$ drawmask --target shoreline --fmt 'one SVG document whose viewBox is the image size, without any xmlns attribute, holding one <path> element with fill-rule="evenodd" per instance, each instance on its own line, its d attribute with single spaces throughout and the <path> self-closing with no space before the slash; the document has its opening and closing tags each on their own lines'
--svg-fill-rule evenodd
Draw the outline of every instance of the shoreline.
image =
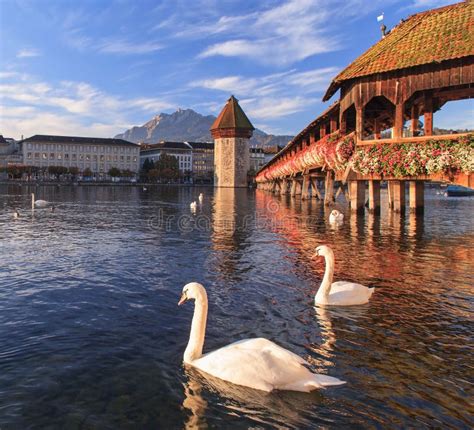
<svg viewBox="0 0 474 430">
<path fill-rule="evenodd" d="M 103 186 L 136 187 L 140 187 L 147 186 L 145 187 L 161 186 L 184 187 L 203 187 L 214 188 L 214 184 L 172 184 L 156 183 L 140 182 L 132 183 L 120 182 L 116 183 L 112 182 L 97 182 L 81 181 L 73 182 L 63 182 L 49 181 L 35 182 L 8 180 L 0 180 L 0 185 L 7 185 L 30 186 L 34 187 L 41 186 L 54 186 L 58 187 L 75 186 Z"/>
</svg>

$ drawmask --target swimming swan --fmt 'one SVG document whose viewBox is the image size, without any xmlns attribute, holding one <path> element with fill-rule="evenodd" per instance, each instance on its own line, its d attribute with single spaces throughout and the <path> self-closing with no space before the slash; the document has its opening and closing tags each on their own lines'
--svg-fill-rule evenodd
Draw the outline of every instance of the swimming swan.
<svg viewBox="0 0 474 430">
<path fill-rule="evenodd" d="M 334 209 L 330 214 L 329 218 L 329 222 L 332 224 L 339 224 L 343 222 L 344 216 L 343 214 L 336 209 Z"/>
<path fill-rule="evenodd" d="M 374 292 L 375 288 L 369 288 L 360 284 L 345 281 L 341 281 L 333 283 L 334 265 L 334 253 L 330 247 L 323 245 L 316 248 L 316 252 L 315 256 L 321 256 L 325 257 L 326 264 L 326 268 L 323 280 L 319 288 L 315 297 L 315 305 L 323 305 L 346 306 L 366 304 L 369 300 Z"/>
<path fill-rule="evenodd" d="M 203 201 L 203 193 L 200 193 L 198 198 L 200 203 L 204 202 Z"/>
<path fill-rule="evenodd" d="M 47 206 L 48 206 L 49 203 L 47 201 L 43 200 L 35 200 L 35 196 L 33 192 L 31 195 L 32 199 L 32 208 L 43 208 Z"/>
<path fill-rule="evenodd" d="M 205 335 L 208 305 L 206 289 L 199 283 L 193 282 L 184 286 L 178 306 L 190 299 L 196 300 L 189 341 L 184 354 L 184 363 L 194 367 L 207 374 L 232 383 L 268 392 L 275 390 L 286 390 L 307 392 L 327 386 L 344 384 L 345 382 L 333 377 L 313 373 L 307 368 L 308 364 L 304 359 L 264 338 L 245 339 L 230 344 L 207 354 L 202 354 Z"/>
<path fill-rule="evenodd" d="M 190 205 L 190 207 L 191 211 L 195 211 L 197 207 L 197 205 L 196 201 L 193 201 Z"/>
<path fill-rule="evenodd" d="M 20 214 L 18 210 L 15 210 L 14 214 L 13 212 L 13 217 L 14 219 L 18 219 L 20 216 Z"/>
</svg>

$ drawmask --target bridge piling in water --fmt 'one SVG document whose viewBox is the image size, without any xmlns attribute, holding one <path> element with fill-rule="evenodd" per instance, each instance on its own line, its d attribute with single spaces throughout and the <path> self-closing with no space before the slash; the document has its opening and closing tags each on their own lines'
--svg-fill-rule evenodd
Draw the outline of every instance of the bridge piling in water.
<svg viewBox="0 0 474 430">
<path fill-rule="evenodd" d="M 303 175 L 302 190 L 302 200 L 306 200 L 310 198 L 310 191 L 311 181 L 309 175 Z"/>
<path fill-rule="evenodd" d="M 409 186 L 409 209 L 411 213 L 420 214 L 424 212 L 424 181 L 410 181 Z"/>
<path fill-rule="evenodd" d="M 335 202 L 334 189 L 334 172 L 332 171 L 328 171 L 326 175 L 325 186 L 324 204 L 326 205 L 330 205 L 334 203 Z"/>
<path fill-rule="evenodd" d="M 350 206 L 351 211 L 356 212 L 361 214 L 364 213 L 365 201 L 365 181 L 349 181 Z"/>
<path fill-rule="evenodd" d="M 373 180 L 369 180 L 371 181 L 368 181 L 369 187 L 368 186 L 369 196 L 369 213 L 372 213 L 378 215 L 380 214 L 380 181 Z"/>
<path fill-rule="evenodd" d="M 391 185 L 392 194 L 391 195 L 392 199 L 391 204 L 392 204 L 391 208 L 394 212 L 399 213 L 405 213 L 406 202 L 405 181 L 401 180 L 400 181 L 396 180 L 397 181 L 389 181 L 389 186 Z"/>
</svg>

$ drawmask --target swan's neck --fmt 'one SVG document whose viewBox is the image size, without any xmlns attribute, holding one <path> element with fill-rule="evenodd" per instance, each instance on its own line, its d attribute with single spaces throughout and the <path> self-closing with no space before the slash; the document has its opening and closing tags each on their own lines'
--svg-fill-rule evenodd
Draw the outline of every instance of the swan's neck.
<svg viewBox="0 0 474 430">
<path fill-rule="evenodd" d="M 31 199 L 32 209 L 34 209 L 35 196 L 33 192 L 31 195 Z"/>
<path fill-rule="evenodd" d="M 324 276 L 321 284 L 318 290 L 316 297 L 316 303 L 324 304 L 328 302 L 329 295 L 331 287 L 333 281 L 334 267 L 334 255 L 329 254 L 325 256 L 326 267 Z"/>
<path fill-rule="evenodd" d="M 195 308 L 191 328 L 189 341 L 184 354 L 184 362 L 189 364 L 198 359 L 202 356 L 206 327 L 208 305 L 206 297 L 199 296 L 195 301 Z"/>
</svg>

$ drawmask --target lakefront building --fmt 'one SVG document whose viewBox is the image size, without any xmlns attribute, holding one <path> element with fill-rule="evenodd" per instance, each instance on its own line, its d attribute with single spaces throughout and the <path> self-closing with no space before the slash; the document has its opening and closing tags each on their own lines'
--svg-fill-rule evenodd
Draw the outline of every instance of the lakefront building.
<svg viewBox="0 0 474 430">
<path fill-rule="evenodd" d="M 214 173 L 214 142 L 185 142 L 191 146 L 193 153 L 192 168 L 193 180 L 196 182 L 212 182 Z"/>
<path fill-rule="evenodd" d="M 161 155 L 164 154 L 175 157 L 178 161 L 178 166 L 180 174 L 186 174 L 192 171 L 193 155 L 192 147 L 185 142 L 162 141 L 155 144 L 145 144 L 141 146 L 140 157 L 140 166 L 143 166 L 146 159 L 155 162 L 159 160 Z"/>
<path fill-rule="evenodd" d="M 32 166 L 43 169 L 53 166 L 72 167 L 77 168 L 80 174 L 88 169 L 92 172 L 92 176 L 98 179 L 106 179 L 111 168 L 116 168 L 122 171 L 128 170 L 137 175 L 139 168 L 139 156 L 140 149 L 139 145 L 120 139 L 65 136 L 35 135 L 20 142 L 23 161 L 22 164 L 26 166 Z"/>
</svg>

